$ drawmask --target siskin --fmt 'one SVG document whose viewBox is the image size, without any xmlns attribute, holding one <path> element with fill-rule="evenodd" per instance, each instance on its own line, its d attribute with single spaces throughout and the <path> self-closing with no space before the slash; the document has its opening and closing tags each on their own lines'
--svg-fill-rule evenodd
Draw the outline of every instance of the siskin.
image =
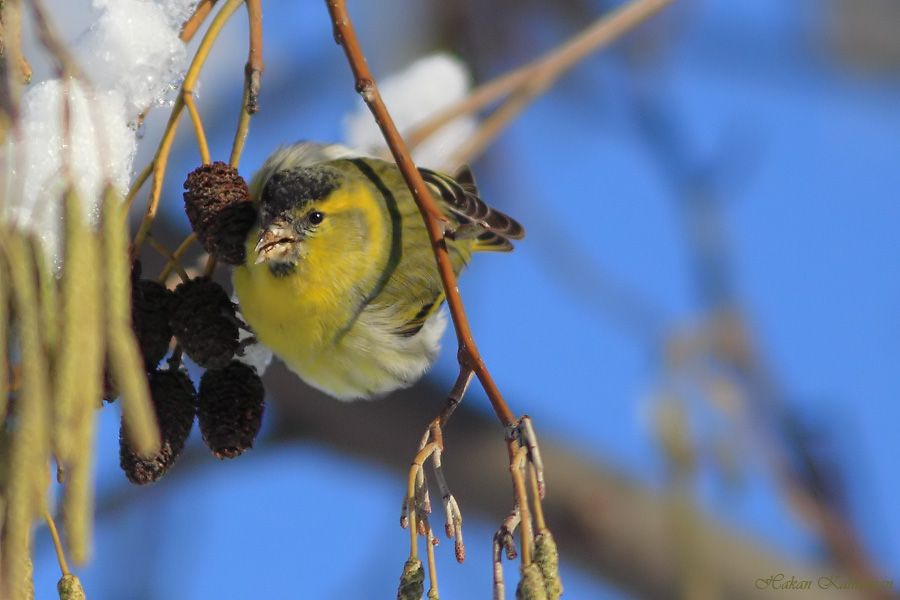
<svg viewBox="0 0 900 600">
<path fill-rule="evenodd" d="M 243 315 L 261 343 L 269 347 L 306 382 L 338 399 L 373 398 L 414 384 L 434 362 L 447 319 L 440 309 L 444 297 L 428 234 L 414 201 L 397 166 L 379 159 L 356 157 L 340 147 L 304 143 L 279 149 L 268 159 L 251 183 L 251 195 L 258 204 L 259 220 L 247 238 L 245 263 L 234 270 L 233 281 Z M 419 169 L 451 224 L 445 240 L 455 273 L 462 271 L 475 251 L 512 251 L 510 240 L 524 237 L 521 224 L 479 200 L 471 174 L 466 168 L 455 178 L 425 169 Z"/>
</svg>

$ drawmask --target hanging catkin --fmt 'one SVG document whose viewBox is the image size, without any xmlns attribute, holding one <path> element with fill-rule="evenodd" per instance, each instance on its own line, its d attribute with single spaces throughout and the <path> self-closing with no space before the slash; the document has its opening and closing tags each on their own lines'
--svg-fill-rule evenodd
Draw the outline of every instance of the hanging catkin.
<svg viewBox="0 0 900 600">
<path fill-rule="evenodd" d="M 14 411 L 17 427 L 10 448 L 11 469 L 9 482 L 6 527 L 3 550 L 6 593 L 9 600 L 22 600 L 28 597 L 30 588 L 24 559 L 30 555 L 33 519 L 39 514 L 45 500 L 44 493 L 47 485 L 50 453 L 50 391 L 46 375 L 48 370 L 41 329 L 38 266 L 29 240 L 16 232 L 7 232 L 3 241 L 12 288 L 17 322 L 17 336 L 21 370 L 20 384 L 16 396 Z"/>
<path fill-rule="evenodd" d="M 8 367 L 8 351 L 10 336 L 10 303 L 11 285 L 9 272 L 5 268 L 4 261 L 0 260 L 0 424 L 7 413 L 7 405 L 10 387 L 12 383 Z"/>
<path fill-rule="evenodd" d="M 65 251 L 61 301 L 60 346 L 55 372 L 55 397 L 54 440 L 57 460 L 63 467 L 65 474 L 63 501 L 64 524 L 70 553 L 75 562 L 82 563 L 88 559 L 92 526 L 93 483 L 92 472 L 95 420 L 95 411 L 101 404 L 104 352 L 102 305 L 102 272 L 99 237 L 84 217 L 81 203 L 73 189 L 65 195 Z"/>
<path fill-rule="evenodd" d="M 126 222 L 127 206 L 113 188 L 108 187 L 103 195 L 102 218 L 103 260 L 107 267 L 105 296 L 107 355 L 111 368 L 113 378 L 121 393 L 123 416 L 132 446 L 140 455 L 152 456 L 159 450 L 160 437 L 150 396 L 144 364 L 131 324 L 131 291 L 129 255 Z"/>
</svg>

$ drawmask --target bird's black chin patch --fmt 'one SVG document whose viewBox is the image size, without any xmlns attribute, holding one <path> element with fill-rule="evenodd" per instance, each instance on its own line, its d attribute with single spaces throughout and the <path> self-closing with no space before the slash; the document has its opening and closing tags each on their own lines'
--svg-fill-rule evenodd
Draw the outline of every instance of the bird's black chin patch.
<svg viewBox="0 0 900 600">
<path fill-rule="evenodd" d="M 296 263 L 277 261 L 270 261 L 268 264 L 268 268 L 274 277 L 279 278 L 285 277 L 292 274 L 296 269 Z"/>
</svg>

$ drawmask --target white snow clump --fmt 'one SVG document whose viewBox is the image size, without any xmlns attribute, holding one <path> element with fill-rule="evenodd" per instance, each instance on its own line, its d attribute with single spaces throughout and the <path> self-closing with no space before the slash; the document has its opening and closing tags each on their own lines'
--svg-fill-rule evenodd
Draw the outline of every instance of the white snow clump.
<svg viewBox="0 0 900 600">
<path fill-rule="evenodd" d="M 64 184 L 63 164 L 68 158 L 73 182 L 84 204 L 85 216 L 95 224 L 99 215 L 99 199 L 107 179 L 120 191 L 128 187 L 135 150 L 134 132 L 128 128 L 123 96 L 112 91 L 89 93 L 75 80 L 68 82 L 68 89 L 58 78 L 36 84 L 24 95 L 21 120 L 24 143 L 10 149 L 10 173 L 17 176 L 15 160 L 22 164 L 21 197 L 7 195 L 5 218 L 34 233 L 41 241 L 55 268 L 60 268 L 61 196 Z M 65 137 L 63 126 L 62 103 L 66 97 L 69 102 L 71 147 Z"/>
<path fill-rule="evenodd" d="M 135 131 L 128 125 L 141 110 L 162 97 L 183 75 L 187 52 L 178 37 L 180 22 L 196 2 L 192 0 L 93 0 L 93 7 L 98 13 L 97 19 L 71 48 L 82 71 L 91 79 L 91 87 L 72 80 L 65 82 L 55 78 L 32 84 L 22 97 L 22 138 L 6 145 L 3 166 L 8 172 L 1 219 L 14 221 L 40 238 L 50 261 L 57 270 L 61 267 L 60 244 L 62 225 L 59 199 L 65 180 L 65 159 L 70 158 L 71 171 L 79 196 L 85 204 L 85 212 L 96 222 L 101 191 L 108 181 L 124 194 L 131 178 L 136 147 Z M 62 115 L 66 99 L 69 104 L 70 127 L 67 139 Z"/>
<path fill-rule="evenodd" d="M 470 89 L 471 76 L 465 63 L 443 52 L 421 58 L 402 71 L 388 76 L 378 86 L 386 105 L 401 134 L 405 135 L 424 120 L 465 97 Z M 474 133 L 478 122 L 471 116 L 462 116 L 450 122 L 413 151 L 413 157 L 416 163 L 428 167 L 452 170 L 461 165 L 446 165 L 445 160 Z M 368 154 L 377 154 L 386 148 L 382 135 L 366 105 L 360 99 L 358 108 L 344 119 L 345 142 L 348 146 Z"/>
<path fill-rule="evenodd" d="M 75 44 L 75 54 L 96 87 L 103 90 L 116 90 L 124 96 L 130 112 L 136 114 L 159 100 L 184 71 L 186 48 L 179 38 L 180 21 L 172 19 L 167 12 L 182 16 L 184 7 L 194 3 L 183 1 L 160 4 L 143 0 L 93 0 L 93 7 L 101 11 L 97 19 Z"/>
</svg>

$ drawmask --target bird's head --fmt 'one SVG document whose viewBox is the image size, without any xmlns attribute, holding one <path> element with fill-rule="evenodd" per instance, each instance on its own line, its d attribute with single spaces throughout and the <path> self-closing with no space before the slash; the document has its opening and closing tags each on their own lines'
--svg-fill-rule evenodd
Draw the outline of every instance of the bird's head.
<svg viewBox="0 0 900 600">
<path fill-rule="evenodd" d="M 353 255 L 364 250 L 368 227 L 367 216 L 361 206 L 359 195 L 361 191 L 354 181 L 346 176 L 337 168 L 320 165 L 279 170 L 268 179 L 259 196 L 260 228 L 248 241 L 250 262 L 257 264 L 265 263 L 274 276 L 281 277 L 293 273 L 302 265 L 307 268 L 318 268 L 318 262 L 325 269 L 345 261 L 353 260 Z"/>
</svg>

